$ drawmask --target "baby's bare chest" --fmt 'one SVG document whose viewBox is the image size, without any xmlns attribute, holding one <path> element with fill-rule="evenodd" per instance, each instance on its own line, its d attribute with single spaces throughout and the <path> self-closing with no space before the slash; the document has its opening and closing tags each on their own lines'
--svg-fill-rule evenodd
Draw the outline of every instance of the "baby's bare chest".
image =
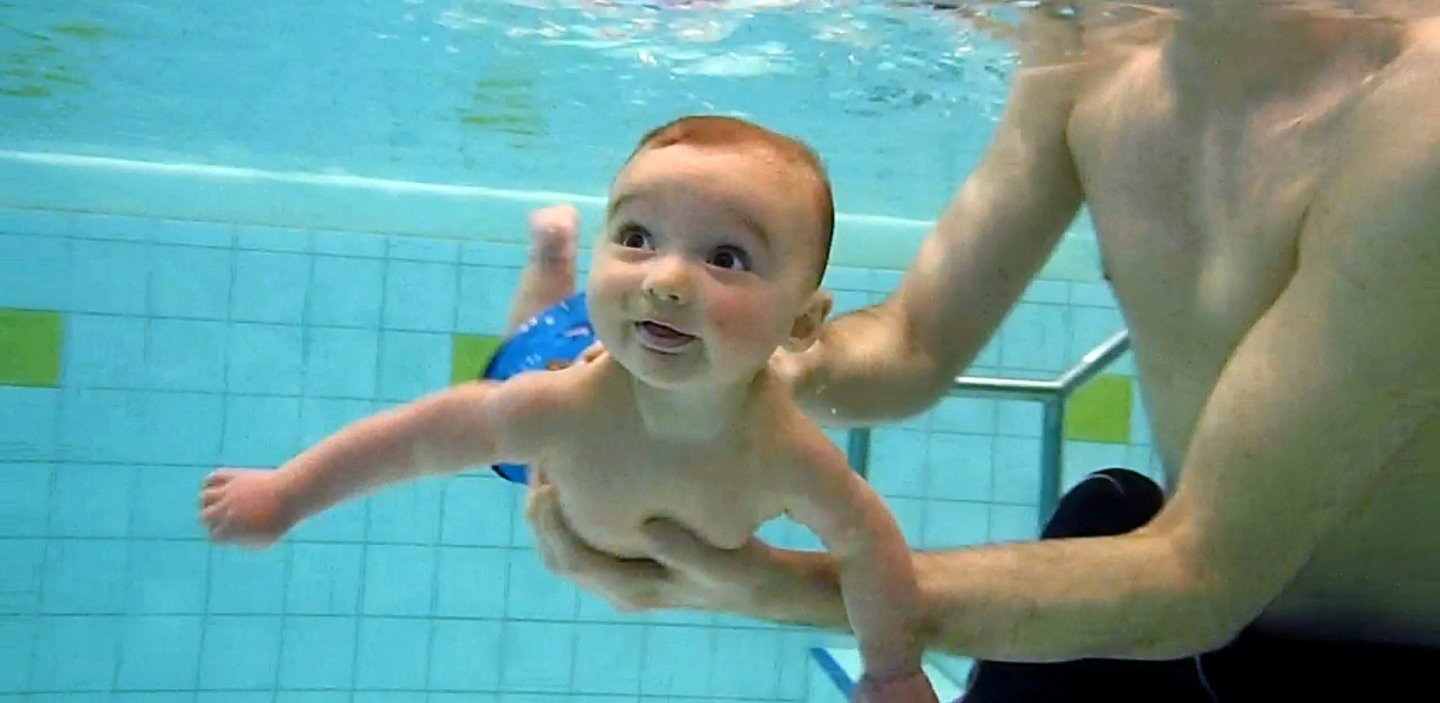
<svg viewBox="0 0 1440 703">
<path fill-rule="evenodd" d="M 565 516 L 577 534 L 594 547 L 613 554 L 643 558 L 647 553 L 638 528 L 648 519 L 662 517 L 678 521 L 712 544 L 725 548 L 741 547 L 761 524 L 778 516 L 785 509 L 775 480 L 779 469 L 762 445 L 737 441 L 731 445 L 679 446 L 657 447 L 653 442 L 582 443 L 549 453 L 546 471 L 557 490 Z"/>
</svg>

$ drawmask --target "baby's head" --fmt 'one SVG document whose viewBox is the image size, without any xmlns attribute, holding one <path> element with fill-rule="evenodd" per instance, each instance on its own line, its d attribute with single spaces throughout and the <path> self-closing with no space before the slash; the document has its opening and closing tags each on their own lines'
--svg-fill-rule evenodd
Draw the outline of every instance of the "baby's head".
<svg viewBox="0 0 1440 703">
<path fill-rule="evenodd" d="M 830 249 L 834 212 L 828 179 L 816 154 L 801 142 L 736 118 L 704 116 L 678 119 L 646 134 L 612 183 L 605 227 L 596 246 L 589 279 L 589 308 L 598 335 L 610 353 L 638 377 L 655 386 L 745 382 L 764 367 L 777 347 L 799 352 L 814 341 L 832 301 L 819 287 Z"/>
</svg>

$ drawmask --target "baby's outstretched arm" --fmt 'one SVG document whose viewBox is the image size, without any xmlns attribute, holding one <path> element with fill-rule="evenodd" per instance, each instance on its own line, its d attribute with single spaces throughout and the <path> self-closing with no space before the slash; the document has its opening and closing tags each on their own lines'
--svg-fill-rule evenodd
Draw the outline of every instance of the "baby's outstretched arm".
<svg viewBox="0 0 1440 703">
<path fill-rule="evenodd" d="M 516 416 L 535 408 L 536 384 L 528 379 L 512 383 L 476 382 L 439 392 L 398 408 L 358 420 L 272 471 L 223 469 L 209 475 L 201 492 L 202 516 L 214 540 L 267 546 L 297 523 L 344 500 L 395 483 L 423 475 L 453 473 L 468 467 L 504 460 L 525 460 L 524 453 L 512 427 L 535 424 L 514 422 Z"/>
<path fill-rule="evenodd" d="M 815 532 L 838 562 L 840 588 L 848 619 L 860 645 L 865 674 L 852 700 L 868 702 L 922 703 L 937 699 L 921 667 L 925 639 L 920 631 L 919 591 L 908 545 L 901 530 L 880 496 L 850 468 L 843 454 L 816 428 L 796 433 L 797 456 L 789 515 Z"/>
</svg>

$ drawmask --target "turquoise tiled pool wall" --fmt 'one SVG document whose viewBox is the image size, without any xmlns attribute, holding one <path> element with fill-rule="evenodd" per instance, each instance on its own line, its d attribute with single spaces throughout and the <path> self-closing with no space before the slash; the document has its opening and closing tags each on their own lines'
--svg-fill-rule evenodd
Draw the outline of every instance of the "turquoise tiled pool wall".
<svg viewBox="0 0 1440 703">
<path fill-rule="evenodd" d="M 806 648 L 826 635 L 726 617 L 620 614 L 547 574 L 536 557 L 516 489 L 483 471 L 414 484 L 345 506 L 301 526 L 279 546 L 261 553 L 209 547 L 196 522 L 196 491 L 202 477 L 217 465 L 272 466 L 351 420 L 451 383 L 469 341 L 500 333 L 523 254 L 518 245 L 32 211 L 0 210 L 0 555 L 0 699 L 156 701 L 689 701 L 797 701 L 805 699 Z M 928 415 L 876 432 L 871 474 L 916 545 L 933 547 L 1028 536 L 1034 531 L 1039 409 L 1022 402 L 949 400 Z M 1098 284 L 1037 282 L 973 371 L 1001 375 L 1052 375 L 1120 326 L 1113 303 Z M 1136 406 L 1117 433 L 1115 403 L 1100 403 L 1095 422 L 1072 429 L 1091 440 L 1068 443 L 1070 474 L 1110 464 L 1150 465 L 1148 438 Z M 894 271 L 836 267 L 826 280 L 844 310 L 877 300 L 899 280 Z M 816 541 L 793 526 L 776 522 L 763 535 L 784 545 L 812 547 Z"/>
</svg>

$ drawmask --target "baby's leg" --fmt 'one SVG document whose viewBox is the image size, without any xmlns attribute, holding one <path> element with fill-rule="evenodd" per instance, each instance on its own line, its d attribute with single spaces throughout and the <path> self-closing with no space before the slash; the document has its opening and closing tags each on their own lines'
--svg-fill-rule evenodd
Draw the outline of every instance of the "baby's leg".
<svg viewBox="0 0 1440 703">
<path fill-rule="evenodd" d="M 523 272 L 519 291 L 512 305 L 507 326 L 507 335 L 513 332 L 523 322 L 574 294 L 576 280 L 576 242 L 579 226 L 579 212 L 573 205 L 564 204 L 534 211 L 529 218 L 531 241 L 528 261 Z"/>
</svg>

